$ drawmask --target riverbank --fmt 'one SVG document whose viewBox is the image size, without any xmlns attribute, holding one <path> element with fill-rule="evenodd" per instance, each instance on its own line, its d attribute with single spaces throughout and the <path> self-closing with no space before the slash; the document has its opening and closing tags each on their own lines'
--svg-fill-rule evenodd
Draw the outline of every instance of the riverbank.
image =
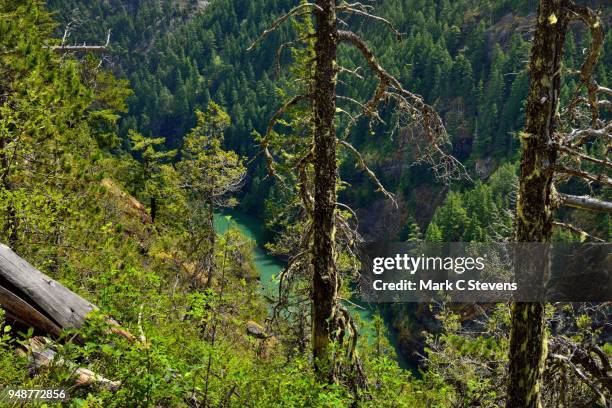
<svg viewBox="0 0 612 408">
<path fill-rule="evenodd" d="M 284 262 L 268 254 L 265 249 L 265 234 L 263 222 L 255 217 L 236 210 L 227 210 L 222 213 L 216 213 L 214 219 L 214 225 L 215 229 L 218 234 L 223 234 L 231 227 L 237 228 L 245 236 L 255 242 L 255 246 L 253 252 L 255 266 L 260 278 L 263 294 L 268 296 L 274 294 L 278 286 L 274 279 L 279 275 L 285 266 Z M 366 305 L 355 302 L 358 307 L 348 305 L 352 314 L 359 314 L 359 319 L 362 323 L 361 335 L 371 337 L 373 333 L 369 325 L 373 320 L 375 309 Z M 412 364 L 404 359 L 398 348 L 398 340 L 396 331 L 387 324 L 388 338 L 389 342 L 395 349 L 398 358 L 398 362 L 401 367 L 416 373 L 416 367 Z M 230 221 L 225 217 L 230 216 Z"/>
</svg>

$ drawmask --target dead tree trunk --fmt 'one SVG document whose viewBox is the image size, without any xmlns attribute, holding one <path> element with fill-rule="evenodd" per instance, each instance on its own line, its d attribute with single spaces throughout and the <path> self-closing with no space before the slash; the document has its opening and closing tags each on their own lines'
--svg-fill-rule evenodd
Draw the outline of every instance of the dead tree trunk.
<svg viewBox="0 0 612 408">
<path fill-rule="evenodd" d="M 283 291 L 283 282 L 305 263 L 312 267 L 312 345 L 316 371 L 322 381 L 335 381 L 347 373 L 355 378 L 349 380 L 358 387 L 365 387 L 365 376 L 355 352 L 357 341 L 357 330 L 347 310 L 339 303 L 338 292 L 342 281 L 336 267 L 336 252 L 344 251 L 354 255 L 356 234 L 336 212 L 337 146 L 341 146 L 357 158 L 358 163 L 381 192 L 395 203 L 392 194 L 386 190 L 357 149 L 346 140 L 351 128 L 362 118 L 383 123 L 378 110 L 379 104 L 391 102 L 396 106 L 395 128 L 399 129 L 410 123 L 413 129 L 427 137 L 429 143 L 418 160 L 433 165 L 438 178 L 462 178 L 464 168 L 456 160 L 445 153 L 441 146 L 448 144 L 448 138 L 440 117 L 421 97 L 404 89 L 399 81 L 383 68 L 365 42 L 352 31 L 337 29 L 338 13 L 359 16 L 388 26 L 400 38 L 399 33 L 388 20 L 370 13 L 372 7 L 357 3 L 350 4 L 333 0 L 317 0 L 313 3 L 303 2 L 279 18 L 254 41 L 249 50 L 256 46 L 291 17 L 303 15 L 315 16 L 315 30 L 307 39 L 314 38 L 314 73 L 303 79 L 309 84 L 303 93 L 290 99 L 273 114 L 260 144 L 268 166 L 269 174 L 283 183 L 283 178 L 276 170 L 276 162 L 270 143 L 274 127 L 283 115 L 300 103 L 308 102 L 312 108 L 314 135 L 306 154 L 300 151 L 298 162 L 290 165 L 297 170 L 298 188 L 303 208 L 311 223 L 304 235 L 298 254 L 290 260 L 288 267 L 283 271 L 279 292 Z M 337 65 L 337 47 L 340 42 L 358 49 L 379 82 L 368 103 L 361 103 L 335 94 L 338 73 L 351 71 Z M 350 118 L 342 138 L 336 136 L 335 121 L 337 112 L 343 112 Z M 334 340 L 347 349 L 347 365 L 332 355 L 331 344 Z M 357 102 L 359 113 L 350 114 L 351 108 L 336 107 L 338 100 Z M 314 168 L 314 193 L 312 195 L 307 168 Z M 277 51 L 277 57 L 282 48 L 292 43 L 284 43 Z"/>
<path fill-rule="evenodd" d="M 521 242 L 549 242 L 552 234 L 554 209 L 552 184 L 557 153 L 551 143 L 557 120 L 555 116 L 559 102 L 561 61 L 567 24 L 566 12 L 562 6 L 564 0 L 541 0 L 538 11 L 536 31 L 531 53 L 530 66 L 531 78 L 526 113 L 526 129 L 521 135 L 522 153 L 519 184 L 519 197 L 517 205 L 517 224 L 516 241 Z M 515 303 L 512 313 L 509 377 L 507 407 L 518 408 L 540 407 L 540 380 L 546 356 L 545 305 L 541 303 Z M 536 262 L 532 259 L 523 259 L 516 268 L 528 279 L 524 284 L 536 285 L 545 283 L 548 273 L 548 261 L 543 256 L 544 262 Z"/>
<path fill-rule="evenodd" d="M 329 346 L 338 286 L 334 257 L 334 215 L 336 199 L 336 179 L 337 175 L 336 138 L 334 120 L 336 108 L 336 51 L 338 39 L 335 4 L 334 0 L 319 0 L 315 3 L 319 8 L 314 12 L 316 19 L 316 40 L 315 47 L 316 63 L 314 83 L 314 123 L 315 127 L 314 140 L 315 195 L 313 221 L 313 230 L 314 234 L 312 258 L 313 270 L 313 308 L 312 339 L 315 368 L 321 377 L 327 376 L 330 371 Z"/>
<path fill-rule="evenodd" d="M 553 224 L 598 241 L 603 241 L 569 224 L 553 219 L 556 205 L 562 205 L 582 210 L 611 213 L 612 204 L 602 199 L 558 193 L 554 183 L 559 185 L 571 178 L 579 178 L 592 185 L 610 186 L 612 182 L 604 170 L 610 167 L 607 157 L 609 153 L 609 143 L 600 145 L 593 143 L 594 148 L 589 150 L 584 146 L 590 141 L 599 142 L 612 140 L 612 127 L 607 119 L 599 115 L 599 109 L 612 106 L 608 100 L 600 100 L 599 95 L 612 96 L 612 91 L 598 85 L 595 76 L 595 68 L 602 51 L 605 35 L 603 25 L 598 13 L 586 7 L 576 5 L 570 0 L 540 0 L 537 23 L 530 61 L 531 80 L 527 104 L 525 132 L 521 136 L 523 152 L 517 209 L 517 242 L 550 242 Z M 513 307 L 507 407 L 540 407 L 540 378 L 547 352 L 544 303 L 518 303 Z M 590 46 L 584 50 L 585 57 L 580 70 L 576 71 L 579 79 L 572 98 L 566 106 L 559 108 L 559 100 L 564 42 L 569 23 L 574 20 L 582 22 L 590 32 Z M 538 258 L 519 260 L 517 268 L 529 282 L 525 284 L 544 286 L 548 277 L 548 256 L 540 251 Z M 583 161 L 604 168 L 598 173 L 580 168 Z M 591 382 L 584 376 L 583 380 L 587 385 Z"/>
</svg>

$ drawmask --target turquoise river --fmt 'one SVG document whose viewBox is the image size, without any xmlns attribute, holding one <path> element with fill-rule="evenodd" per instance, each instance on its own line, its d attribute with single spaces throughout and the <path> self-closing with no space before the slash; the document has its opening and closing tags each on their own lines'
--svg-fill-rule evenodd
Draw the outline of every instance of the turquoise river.
<svg viewBox="0 0 612 408">
<path fill-rule="evenodd" d="M 237 228 L 248 238 L 255 242 L 254 253 L 254 261 L 256 269 L 259 274 L 263 292 L 268 294 L 277 288 L 277 285 L 273 278 L 279 275 L 285 265 L 284 262 L 268 254 L 264 249 L 265 241 L 263 222 L 257 218 L 235 210 L 227 210 L 222 213 L 215 214 L 214 222 L 217 234 L 224 234 L 231 226 Z M 361 321 L 366 324 L 372 320 L 374 311 L 371 307 L 356 307 L 348 305 L 350 312 L 359 314 Z M 396 349 L 397 356 L 402 356 L 397 347 L 397 339 L 394 331 L 388 328 L 390 342 Z M 404 368 L 414 371 L 414 367 L 399 357 L 399 364 Z M 371 330 L 365 330 L 361 329 L 362 335 L 372 336 Z M 230 221 L 226 218 L 230 215 Z"/>
</svg>

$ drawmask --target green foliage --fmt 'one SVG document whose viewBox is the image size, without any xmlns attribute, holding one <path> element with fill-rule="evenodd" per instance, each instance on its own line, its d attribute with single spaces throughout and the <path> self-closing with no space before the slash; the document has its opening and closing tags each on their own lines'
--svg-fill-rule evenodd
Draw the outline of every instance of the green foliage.
<svg viewBox="0 0 612 408">
<path fill-rule="evenodd" d="M 214 208 L 237 204 L 236 194 L 245 174 L 244 156 L 253 152 L 251 131 L 263 132 L 272 110 L 285 95 L 273 85 L 271 68 L 275 47 L 296 33 L 303 37 L 313 30 L 310 20 L 301 20 L 271 36 L 269 45 L 249 54 L 243 50 L 270 20 L 294 3 L 284 2 L 214 0 L 200 13 L 201 1 L 101 1 L 53 0 L 49 3 L 64 21 L 71 20 L 76 9 L 83 22 L 66 41 L 101 43 L 107 27 L 113 28 L 112 45 L 120 80 L 93 56 L 59 55 L 47 47 L 61 41 L 50 36 L 59 29 L 39 1 L 29 0 L 0 0 L 0 241 L 8 243 L 29 262 L 100 307 L 82 328 L 51 344 L 58 354 L 56 363 L 31 374 L 27 356 L 15 351 L 32 333 L 0 316 L 0 385 L 70 389 L 72 407 L 180 406 L 345 407 L 354 404 L 354 390 L 317 383 L 303 343 L 308 340 L 308 322 L 285 321 L 275 336 L 260 339 L 247 334 L 248 322 L 263 322 L 268 313 L 253 269 L 253 245 L 235 229 L 216 237 L 211 222 Z M 519 33 L 490 50 L 490 36 L 507 33 L 500 19 L 518 5 L 526 14 L 533 6 L 519 0 L 483 1 L 389 0 L 377 9 L 407 34 L 400 44 L 372 23 L 358 29 L 370 39 L 382 62 L 408 86 L 435 103 L 444 114 L 459 157 L 469 164 L 492 156 L 502 161 L 515 150 L 510 133 L 520 127 L 522 102 L 528 79 L 523 67 L 529 44 Z M 427 337 L 427 367 L 418 378 L 397 366 L 382 317 L 375 316 L 359 348 L 370 386 L 357 404 L 364 407 L 411 407 L 494 406 L 500 401 L 507 344 L 507 307 L 498 305 L 490 312 L 481 336 L 467 336 L 456 313 L 440 313 L 441 335 Z M 424 234 L 428 241 L 485 241 L 509 237 L 517 166 L 505 163 L 486 181 L 449 193 Z M 310 133 L 310 117 L 296 107 L 279 126 L 291 129 L 284 138 L 275 134 L 270 147 L 288 163 L 277 170 L 291 181 L 289 189 L 268 189 L 263 165 L 255 169 L 242 202 L 249 209 L 266 210 L 274 230 L 286 232 L 269 248 L 284 256 L 297 246 L 306 228 L 295 205 L 298 182 L 291 174 L 293 161 L 304 155 Z M 383 182 L 409 206 L 430 187 L 424 168 L 403 166 L 414 150 L 381 137 L 369 137 L 378 130 L 360 123 L 349 137 L 380 169 L 388 170 L 391 159 L 400 164 L 398 171 L 382 171 Z M 362 207 L 372 202 L 371 188 L 343 157 L 343 198 Z M 593 315 L 579 315 L 566 321 L 573 342 L 593 343 L 600 337 Z M 293 48 L 280 59 L 293 62 L 284 81 L 310 73 L 311 41 Z M 76 387 L 73 380 L 75 367 L 87 368 L 122 385 L 114 392 L 100 384 Z M 373 84 L 343 77 L 342 91 L 355 98 L 366 96 Z M 584 37 L 568 36 L 568 62 L 579 62 Z M 106 317 L 116 319 L 136 337 L 131 341 L 110 331 Z M 405 231 L 409 241 L 424 239 L 415 219 L 407 219 Z M 342 47 L 340 62 L 347 67 L 362 65 L 361 58 Z M 339 269 L 350 270 L 354 259 L 339 251 Z M 416 323 L 405 313 L 399 331 L 416 330 Z M 609 220 L 595 217 L 584 221 L 610 230 Z M 599 74 L 603 85 L 610 76 L 607 62 Z M 210 266 L 214 279 L 203 281 L 204 266 Z M 301 92 L 301 84 L 291 82 L 287 94 Z M 308 286 L 303 279 L 296 288 L 308 296 Z M 346 211 L 338 213 L 345 223 L 352 218 Z M 306 316 L 308 307 L 302 306 L 295 316 Z M 602 58 L 609 63 L 611 56 L 608 46 Z M 77 333 L 80 342 L 65 341 Z M 149 200 L 148 210 L 139 202 Z"/>
<path fill-rule="evenodd" d="M 194 2 L 146 1 L 127 7 L 114 7 L 113 2 L 93 1 L 83 5 L 74 0 L 52 0 L 50 4 L 64 22 L 71 21 L 77 5 L 84 18 L 100 18 L 105 24 L 83 25 L 74 30 L 74 37 L 92 43 L 105 38 L 105 26 L 113 29 L 112 43 L 122 71 L 134 87 L 134 95 L 129 101 L 130 109 L 122 123 L 122 133 L 133 127 L 148 135 L 166 134 L 170 146 L 179 147 L 183 137 L 196 122 L 195 110 L 204 109 L 211 100 L 218 101 L 234 120 L 227 130 L 227 145 L 242 155 L 254 155 L 255 149 L 246 136 L 254 130 L 263 132 L 274 107 L 278 105 L 277 91 L 273 81 L 275 52 L 278 46 L 294 37 L 299 39 L 307 29 L 283 27 L 271 36 L 264 46 L 248 53 L 245 49 L 270 21 L 296 4 L 292 1 L 268 2 L 257 0 L 244 4 L 227 0 L 215 1 L 201 11 Z M 513 149 L 509 132 L 516 130 L 520 120 L 497 120 L 498 116 L 520 111 L 521 101 L 517 96 L 526 93 L 526 82 L 513 75 L 527 58 L 527 42 L 518 34 L 500 50 L 490 51 L 487 30 L 491 27 L 512 31 L 497 21 L 513 8 L 484 0 L 436 3 L 432 0 L 394 0 L 378 4 L 376 12 L 392 21 L 405 36 L 397 43 L 383 25 L 356 23 L 359 32 L 369 39 L 381 62 L 407 86 L 437 105 L 446 116 L 462 118 L 457 121 L 449 120 L 449 130 L 454 140 L 478 138 L 475 159 L 493 153 L 502 157 Z M 353 144 L 373 152 L 377 162 L 384 162 L 384 153 L 393 145 L 389 139 L 367 142 L 368 129 L 360 125 L 351 137 Z M 369 94 L 374 86 L 342 73 L 341 91 L 360 101 Z M 244 200 L 250 210 L 264 210 L 260 198 L 268 190 L 252 183 L 246 187 L 255 198 Z M 363 65 L 358 54 L 340 49 L 340 64 L 348 68 Z M 294 49 L 280 55 L 281 62 L 304 60 L 311 51 Z M 349 180 L 362 184 L 355 171 L 348 166 L 342 168 Z M 308 64 L 293 64 L 291 75 L 300 77 L 299 69 L 308 69 Z M 456 152 L 465 160 L 471 153 L 468 144 Z M 385 180 L 392 191 L 398 187 L 393 180 Z M 265 176 L 265 168 L 259 165 L 257 175 Z M 410 190 L 401 190 L 400 195 L 410 197 Z M 534 6 L 530 5 L 520 10 L 526 14 Z M 517 26 L 526 17 L 517 16 Z M 512 58 L 512 64 L 506 62 L 507 56 Z M 514 85 L 513 98 L 508 97 Z M 407 167 L 404 172 L 415 173 Z"/>
<path fill-rule="evenodd" d="M 225 200 L 225 196 L 232 192 L 236 192 L 240 188 L 246 170 L 243 164 L 243 159 L 233 151 L 224 151 L 222 145 L 224 138 L 224 132 L 230 124 L 230 118 L 222 108 L 214 102 L 210 102 L 204 112 L 196 111 L 197 119 L 197 124 L 185 138 L 181 153 L 182 157 L 177 167 L 182 180 L 182 185 L 189 190 L 192 196 L 205 196 L 207 201 L 220 205 L 233 205 L 232 201 Z"/>
<path fill-rule="evenodd" d="M 160 196 L 163 196 L 167 186 L 173 182 L 168 177 L 174 167 L 162 164 L 172 158 L 176 155 L 176 150 L 166 151 L 155 150 L 166 141 L 164 138 L 147 138 L 132 129 L 128 133 L 132 146 L 132 151 L 139 155 L 142 163 L 138 184 L 140 190 L 144 196 L 149 198 L 151 218 L 155 220 L 157 213 L 157 207 Z"/>
<path fill-rule="evenodd" d="M 460 192 L 450 191 L 444 203 L 437 209 L 432 220 L 427 229 L 425 239 L 432 242 L 483 242 L 507 239 L 511 234 L 513 222 L 513 205 L 515 201 L 517 181 L 517 165 L 507 164 L 500 167 L 490 178 L 486 183 L 477 180 L 473 188 Z"/>
<path fill-rule="evenodd" d="M 437 317 L 442 325 L 441 333 L 437 336 L 426 334 L 426 346 L 428 369 L 423 379 L 437 378 L 447 384 L 453 384 L 447 388 L 450 404 L 454 403 L 460 406 L 475 406 L 496 407 L 503 403 L 505 396 L 499 384 L 504 382 L 508 345 L 508 340 L 506 330 L 510 317 L 509 308 L 505 305 L 491 306 L 484 328 L 478 330 L 478 334 L 462 333 L 463 325 L 460 319 L 460 315 L 455 313 L 449 308 L 441 310 Z"/>
</svg>

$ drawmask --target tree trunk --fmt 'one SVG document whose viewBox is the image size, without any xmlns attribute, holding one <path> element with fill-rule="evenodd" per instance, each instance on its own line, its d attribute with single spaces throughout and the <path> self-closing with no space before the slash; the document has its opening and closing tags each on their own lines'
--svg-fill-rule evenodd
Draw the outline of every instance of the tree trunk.
<svg viewBox="0 0 612 408">
<path fill-rule="evenodd" d="M 564 0 L 541 0 L 538 9 L 538 19 L 530 59 L 530 85 L 526 111 L 526 129 L 520 136 L 522 148 L 521 173 L 519 181 L 519 199 L 517 205 L 517 224 L 516 241 L 521 242 L 549 242 L 552 234 L 554 209 L 552 197 L 552 185 L 556 152 L 551 143 L 553 133 L 557 120 L 556 116 L 559 100 L 561 62 L 567 23 L 566 12 L 562 6 Z M 507 407 L 516 408 L 540 407 L 540 382 L 546 356 L 545 305 L 541 303 L 515 303 L 512 313 L 509 378 Z M 543 285 L 548 278 L 548 255 L 540 253 L 540 262 L 524 257 L 518 261 L 517 269 L 528 281 L 522 283 L 533 285 Z"/>
<path fill-rule="evenodd" d="M 206 285 L 207 288 L 211 287 L 212 283 L 214 267 L 215 242 L 216 238 L 216 234 L 214 228 L 214 204 L 211 198 L 208 203 L 208 220 L 207 243 L 205 264 L 207 280 Z"/>
<path fill-rule="evenodd" d="M 156 219 L 157 213 L 157 202 L 156 197 L 152 196 L 150 198 L 150 207 L 151 219 L 154 224 Z"/>
<path fill-rule="evenodd" d="M 335 305 L 338 287 L 334 256 L 334 216 L 336 197 L 336 178 L 337 174 L 336 151 L 336 140 L 334 120 L 336 107 L 336 53 L 338 37 L 336 25 L 335 0 L 316 0 L 318 8 L 314 11 L 316 18 L 316 28 L 314 90 L 315 159 L 314 163 L 315 173 L 315 198 L 313 220 L 313 229 L 314 233 L 312 259 L 313 270 L 312 319 L 312 341 L 315 370 L 322 380 L 330 380 L 332 371 L 329 353 Z"/>
<path fill-rule="evenodd" d="M 5 311 L 8 318 L 18 322 L 27 327 L 31 327 L 42 333 L 58 338 L 62 330 L 78 328 L 82 326 L 90 312 L 98 309 L 97 307 L 51 278 L 39 271 L 5 245 L 0 243 L 0 305 Z M 120 327 L 118 323 L 111 318 L 106 318 L 107 322 L 110 326 L 110 331 L 132 341 L 134 337 L 128 332 Z"/>
<path fill-rule="evenodd" d="M 60 337 L 62 329 L 44 314 L 15 294 L 0 285 L 0 306 L 4 309 L 6 313 L 5 317 L 7 321 L 16 321 L 27 327 L 32 327 L 54 338 Z"/>
</svg>

